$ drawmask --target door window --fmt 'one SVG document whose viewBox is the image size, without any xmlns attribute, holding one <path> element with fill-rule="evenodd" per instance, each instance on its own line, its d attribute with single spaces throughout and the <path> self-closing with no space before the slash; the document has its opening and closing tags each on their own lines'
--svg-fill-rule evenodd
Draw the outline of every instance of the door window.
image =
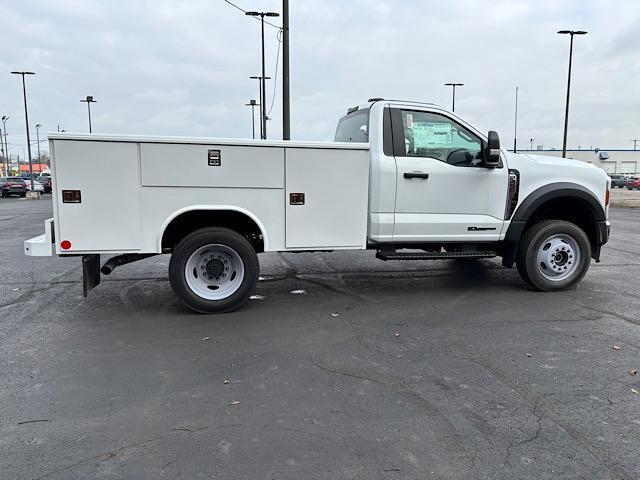
<svg viewBox="0 0 640 480">
<path fill-rule="evenodd" d="M 481 139 L 464 127 L 445 116 L 433 113 L 407 110 L 402 110 L 402 119 L 404 139 L 405 156 L 412 157 L 426 157 L 436 159 L 454 166 L 466 167 L 483 165 L 483 143 Z"/>
</svg>

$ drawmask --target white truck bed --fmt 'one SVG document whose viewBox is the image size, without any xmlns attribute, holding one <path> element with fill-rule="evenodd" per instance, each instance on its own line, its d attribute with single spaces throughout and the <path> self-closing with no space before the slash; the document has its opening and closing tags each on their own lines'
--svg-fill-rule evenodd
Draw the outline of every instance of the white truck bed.
<svg viewBox="0 0 640 480">
<path fill-rule="evenodd" d="M 365 248 L 367 239 L 369 168 L 369 144 L 155 137 L 61 133 L 50 133 L 54 210 L 53 234 L 43 239 L 31 239 L 29 255 L 51 255 L 51 247 L 41 247 L 42 243 L 53 241 L 55 254 L 80 254 L 161 253 L 162 234 L 173 218 L 191 210 L 221 209 L 238 211 L 251 217 L 262 230 L 265 251 L 281 251 Z M 80 203 L 65 203 L 62 197 L 62 190 L 80 190 Z M 290 201 L 290 193 L 305 193 L 305 205 L 293 205 Z M 62 249 L 61 244 L 65 240 L 71 243 L 70 248 Z"/>
</svg>

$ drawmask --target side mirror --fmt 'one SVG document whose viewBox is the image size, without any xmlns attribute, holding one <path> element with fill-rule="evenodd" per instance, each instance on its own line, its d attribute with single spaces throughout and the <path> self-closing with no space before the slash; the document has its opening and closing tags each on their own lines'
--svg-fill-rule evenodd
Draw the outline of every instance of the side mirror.
<svg viewBox="0 0 640 480">
<path fill-rule="evenodd" d="M 500 141 L 497 132 L 493 131 L 488 131 L 488 137 L 487 144 L 485 152 L 485 163 L 486 167 L 490 168 L 494 168 L 500 166 Z"/>
</svg>

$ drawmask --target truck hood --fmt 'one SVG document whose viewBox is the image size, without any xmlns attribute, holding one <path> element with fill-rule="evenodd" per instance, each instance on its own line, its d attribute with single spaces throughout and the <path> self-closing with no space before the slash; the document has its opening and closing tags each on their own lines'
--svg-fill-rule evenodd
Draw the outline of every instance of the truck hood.
<svg viewBox="0 0 640 480">
<path fill-rule="evenodd" d="M 585 168 L 594 171 L 603 171 L 589 162 L 582 161 L 546 155 L 526 154 L 521 153 L 513 155 L 524 157 L 530 161 L 533 162 L 551 167 Z"/>
</svg>

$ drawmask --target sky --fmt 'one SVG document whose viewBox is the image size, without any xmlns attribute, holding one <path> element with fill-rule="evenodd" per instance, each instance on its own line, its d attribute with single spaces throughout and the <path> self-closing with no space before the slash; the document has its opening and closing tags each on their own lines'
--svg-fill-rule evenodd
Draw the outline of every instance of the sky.
<svg viewBox="0 0 640 480">
<path fill-rule="evenodd" d="M 291 128 L 293 140 L 332 140 L 337 119 L 350 107 L 375 97 L 432 102 L 451 108 L 451 90 L 443 83 L 464 82 L 456 94 L 456 113 L 480 129 L 498 131 L 504 146 L 513 146 L 515 90 L 519 86 L 517 141 L 520 148 L 530 145 L 561 148 L 570 37 L 556 34 L 561 29 L 588 30 L 588 35 L 575 37 L 568 148 L 632 148 L 631 139 L 640 137 L 640 2 L 633 0 L 526 0 L 520 1 L 438 0 L 290 0 Z M 9 73 L 13 70 L 33 70 L 37 75 L 26 78 L 31 132 L 37 122 L 42 124 L 41 133 L 58 129 L 85 133 L 88 129 L 86 105 L 79 100 L 91 94 L 99 102 L 92 105 L 93 131 L 103 133 L 249 138 L 251 134 L 251 109 L 244 104 L 258 96 L 258 82 L 247 77 L 260 74 L 260 23 L 222 0 L 147 1 L 69 0 L 0 0 L 0 28 L 4 39 L 0 47 L 0 115 L 10 116 L 7 126 L 10 153 L 22 155 L 26 147 L 24 114 L 20 78 Z M 282 124 L 281 56 L 275 83 L 268 83 L 269 138 L 281 138 Z M 267 76 L 275 77 L 279 29 L 266 25 Z M 233 0 L 242 9 L 281 11 L 280 0 Z"/>
</svg>

